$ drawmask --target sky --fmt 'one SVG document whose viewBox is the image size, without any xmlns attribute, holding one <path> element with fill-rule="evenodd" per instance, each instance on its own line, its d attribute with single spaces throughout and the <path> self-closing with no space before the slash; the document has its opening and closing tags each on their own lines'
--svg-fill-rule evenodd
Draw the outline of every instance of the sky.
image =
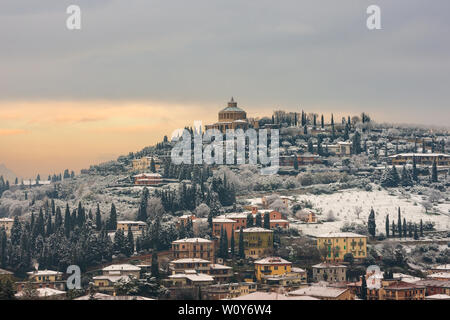
<svg viewBox="0 0 450 320">
<path fill-rule="evenodd" d="M 0 4 L 0 161 L 22 178 L 58 173 L 67 168 L 77 171 L 155 143 L 178 128 L 193 124 L 194 120 L 211 123 L 232 95 L 247 112 L 248 116 L 270 116 L 274 109 L 323 113 L 328 120 L 331 115 L 352 115 L 367 111 L 375 121 L 447 126 L 450 122 L 450 96 L 448 86 L 450 82 L 450 2 L 446 0 L 340 0 L 279 0 L 126 0 L 42 0 L 38 1 L 2 0 Z M 81 7 L 81 30 L 67 30 L 66 25 L 66 9 L 71 3 Z M 367 6 L 375 4 L 381 8 L 381 30 L 367 30 Z"/>
</svg>

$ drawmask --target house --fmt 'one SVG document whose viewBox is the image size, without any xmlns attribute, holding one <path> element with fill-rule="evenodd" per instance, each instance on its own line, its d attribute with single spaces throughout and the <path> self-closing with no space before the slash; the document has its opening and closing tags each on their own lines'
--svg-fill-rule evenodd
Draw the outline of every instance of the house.
<svg viewBox="0 0 450 320">
<path fill-rule="evenodd" d="M 259 227 L 254 227 L 250 228 L 243 229 L 244 252 L 246 258 L 251 258 L 256 259 L 267 254 L 273 250 L 273 231 Z M 240 230 L 236 230 L 234 233 L 236 247 L 239 248 L 239 238 Z"/>
<path fill-rule="evenodd" d="M 116 290 L 116 284 L 121 282 L 122 283 L 126 283 L 130 281 L 131 280 L 129 276 L 125 275 L 121 276 L 122 275 L 113 276 L 115 275 L 102 275 L 98 276 L 95 276 L 91 279 L 93 279 L 93 285 L 96 291 L 109 293 L 114 294 L 115 294 Z"/>
<path fill-rule="evenodd" d="M 427 276 L 427 279 L 439 280 L 444 281 L 450 281 L 450 272 L 435 272 L 437 273 L 433 273 Z"/>
<path fill-rule="evenodd" d="M 437 300 L 450 300 L 450 295 L 442 294 L 435 294 L 437 295 L 426 296 L 425 299 L 426 300 L 436 301 Z"/>
<path fill-rule="evenodd" d="M 8 279 L 13 280 L 14 276 L 13 272 L 8 271 L 3 269 L 0 269 L 0 281 L 3 280 L 4 280 Z"/>
<path fill-rule="evenodd" d="M 169 278 L 163 280 L 164 284 L 170 287 L 185 287 L 200 286 L 204 286 L 213 284 L 214 280 L 212 276 L 202 273 L 200 273 L 194 270 L 184 270 L 186 272 L 173 274 L 167 277 Z"/>
<path fill-rule="evenodd" d="M 117 221 L 117 226 L 116 230 L 122 230 L 126 235 L 129 229 L 134 234 L 140 235 L 144 235 L 147 225 L 145 222 L 141 221 Z"/>
<path fill-rule="evenodd" d="M 138 279 L 140 278 L 140 276 L 141 268 L 137 266 L 130 264 L 113 264 L 102 269 L 102 271 L 103 275 L 114 276 L 132 276 Z"/>
<path fill-rule="evenodd" d="M 322 300 L 353 300 L 353 296 L 348 288 L 337 288 L 320 285 L 314 285 L 308 287 L 302 288 L 292 291 L 287 294 L 290 296 L 308 296 L 316 298 Z"/>
<path fill-rule="evenodd" d="M 115 294 L 116 289 L 115 286 L 116 283 L 121 282 L 125 283 L 130 281 L 131 277 L 139 279 L 140 277 L 141 268 L 130 264 L 115 264 L 106 267 L 102 269 L 102 275 L 96 276 L 93 277 L 93 285 L 97 291 Z"/>
<path fill-rule="evenodd" d="M 317 236 L 317 246 L 319 250 L 327 250 L 324 253 L 327 261 L 343 261 L 346 253 L 351 253 L 355 259 L 363 259 L 367 257 L 367 236 L 353 233 L 349 232 L 331 232 Z"/>
<path fill-rule="evenodd" d="M 197 258 L 185 258 L 171 261 L 169 265 L 169 269 L 172 274 L 184 274 L 188 270 L 193 270 L 199 273 L 205 274 L 209 275 L 213 277 L 215 282 L 224 282 L 230 280 L 233 276 L 232 267 L 226 266 L 221 264 L 211 263 L 211 261 Z"/>
<path fill-rule="evenodd" d="M 66 287 L 66 281 L 63 280 L 63 273 L 61 272 L 50 270 L 35 270 L 37 271 L 27 272 L 28 276 L 28 281 L 20 282 L 16 282 L 18 292 L 23 290 L 27 284 L 27 283 L 31 283 L 32 286 L 37 289 L 40 288 L 50 288 L 59 290 L 64 291 Z"/>
<path fill-rule="evenodd" d="M 296 216 L 301 222 L 306 223 L 317 223 L 318 221 L 316 214 L 312 211 L 303 209 L 296 213 Z"/>
<path fill-rule="evenodd" d="M 441 264 L 443 265 L 438 265 L 431 268 L 430 269 L 429 271 L 432 273 L 449 272 L 450 272 L 450 264 Z"/>
<path fill-rule="evenodd" d="M 0 229 L 3 228 L 5 229 L 7 237 L 9 237 L 11 232 L 12 227 L 14 222 L 14 219 L 8 218 L 0 218 Z"/>
<path fill-rule="evenodd" d="M 236 224 L 235 220 L 227 218 L 221 217 L 216 217 L 218 218 L 213 218 L 212 223 L 212 232 L 213 236 L 220 238 L 222 232 L 226 232 L 228 239 L 230 245 L 231 234 L 232 236 L 233 234 L 236 229 Z"/>
<path fill-rule="evenodd" d="M 347 266 L 343 265 L 331 263 L 321 263 L 312 266 L 313 276 L 313 281 L 318 282 L 322 281 L 331 282 L 338 282 L 347 280 L 346 276 Z"/>
<path fill-rule="evenodd" d="M 435 161 L 437 166 L 443 166 L 447 167 L 450 166 L 450 155 L 438 153 L 403 153 L 390 156 L 388 157 L 393 165 L 404 165 L 408 163 L 413 163 L 413 158 L 415 158 L 416 164 L 420 166 L 432 166 Z"/>
<path fill-rule="evenodd" d="M 163 180 L 161 175 L 157 173 L 142 173 L 133 176 L 135 185 L 148 185 L 152 186 L 162 184 Z"/>
<path fill-rule="evenodd" d="M 242 296 L 242 295 L 246 295 L 250 293 L 256 292 L 257 284 L 253 282 L 242 282 L 238 283 L 228 283 L 211 285 L 206 287 L 202 291 L 202 300 L 215 300 L 230 299 Z"/>
<path fill-rule="evenodd" d="M 144 171 L 150 169 L 152 158 L 152 157 L 143 157 L 139 159 L 133 159 L 132 162 L 132 171 L 136 172 L 137 171 Z M 153 160 L 155 165 L 155 168 L 157 171 L 160 167 L 161 161 L 157 158 L 153 157 Z"/>
<path fill-rule="evenodd" d="M 66 291 L 58 290 L 53 288 L 47 287 L 43 288 L 37 288 L 36 291 L 36 296 L 31 297 L 29 297 L 33 299 L 44 300 L 51 300 L 55 299 L 57 300 L 61 299 L 65 299 L 66 295 Z M 25 291 L 22 290 L 15 294 L 15 297 L 19 299 L 24 298 L 28 298 L 26 297 L 25 296 Z"/>
<path fill-rule="evenodd" d="M 179 259 L 171 261 L 169 265 L 169 270 L 173 273 L 171 274 L 183 273 L 187 270 L 194 270 L 198 272 L 207 274 L 210 268 L 211 261 L 203 259 L 197 258 L 181 258 L 183 259 Z"/>
<path fill-rule="evenodd" d="M 436 280 L 424 279 L 426 280 L 421 280 L 416 282 L 415 284 L 420 285 L 422 285 L 426 287 L 426 295 L 445 294 L 450 295 L 450 281 L 446 281 Z"/>
<path fill-rule="evenodd" d="M 426 286 L 400 281 L 394 281 L 385 286 L 381 290 L 381 295 L 380 300 L 424 300 L 425 296 Z"/>
<path fill-rule="evenodd" d="M 178 224 L 179 226 L 183 225 L 185 227 L 189 224 L 187 223 L 194 222 L 192 221 L 196 220 L 196 216 L 191 214 L 192 215 L 183 215 L 178 218 Z"/>
<path fill-rule="evenodd" d="M 148 300 L 155 300 L 155 299 L 139 296 L 115 296 L 102 293 L 93 293 L 95 294 L 82 296 L 74 299 L 72 300 L 139 300 L 137 301 L 143 300 L 147 301 Z"/>
<path fill-rule="evenodd" d="M 279 257 L 265 257 L 267 258 L 260 259 L 254 262 L 255 268 L 255 276 L 258 281 L 267 276 L 282 275 L 291 272 L 291 267 L 292 263 L 286 260 Z"/>
<path fill-rule="evenodd" d="M 212 276 L 214 277 L 215 282 L 217 282 L 221 283 L 229 281 L 233 276 L 233 268 L 225 265 L 212 263 L 208 272 L 207 273 Z"/>
<path fill-rule="evenodd" d="M 200 238 L 187 238 L 178 240 L 172 242 L 172 248 L 171 248 L 173 259 L 193 258 L 197 258 L 209 260 L 210 262 L 214 262 L 214 244 L 211 240 Z"/>
<path fill-rule="evenodd" d="M 305 295 L 291 295 L 283 293 L 275 292 L 265 292 L 257 291 L 252 293 L 234 298 L 230 299 L 233 300 L 248 300 L 259 301 L 280 300 L 321 300 L 319 299 Z"/>
<path fill-rule="evenodd" d="M 290 290 L 298 288 L 306 285 L 307 281 L 307 274 L 306 270 L 299 268 L 295 267 L 291 267 L 291 271 L 282 274 L 274 275 L 266 275 L 262 277 L 261 282 L 263 286 L 269 288 L 269 289 L 282 287 Z"/>
</svg>

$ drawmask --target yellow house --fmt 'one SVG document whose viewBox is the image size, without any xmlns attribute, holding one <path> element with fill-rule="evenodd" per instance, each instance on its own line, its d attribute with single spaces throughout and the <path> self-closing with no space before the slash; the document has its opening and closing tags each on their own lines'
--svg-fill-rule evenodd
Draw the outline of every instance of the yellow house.
<svg viewBox="0 0 450 320">
<path fill-rule="evenodd" d="M 41 283 L 48 282 L 52 282 L 61 281 L 62 279 L 62 272 L 55 271 L 49 270 L 38 270 L 40 271 L 36 271 L 28 272 L 29 279 L 33 282 Z"/>
<path fill-rule="evenodd" d="M 265 276 L 271 276 L 282 275 L 291 272 L 291 267 L 292 263 L 286 260 L 279 257 L 267 257 L 262 259 L 261 259 L 254 262 L 255 266 L 255 275 L 257 280 L 259 281 Z"/>
<path fill-rule="evenodd" d="M 324 256 L 327 261 L 343 261 L 346 253 L 351 253 L 355 259 L 363 259 L 367 257 L 367 236 L 357 234 L 349 232 L 341 232 L 333 233 L 332 232 L 317 236 L 317 247 L 322 253 L 325 249 Z"/>
<path fill-rule="evenodd" d="M 11 229 L 13 225 L 14 220 L 10 218 L 0 218 L 0 229 L 3 228 L 5 228 L 6 233 L 7 237 L 9 237 L 11 232 Z"/>
<path fill-rule="evenodd" d="M 273 231 L 271 230 L 259 227 L 253 227 L 249 228 L 243 229 L 244 252 L 246 258 L 251 258 L 256 259 L 268 254 L 273 248 Z M 240 230 L 235 230 L 235 242 L 237 249 L 239 246 L 239 240 Z"/>
</svg>

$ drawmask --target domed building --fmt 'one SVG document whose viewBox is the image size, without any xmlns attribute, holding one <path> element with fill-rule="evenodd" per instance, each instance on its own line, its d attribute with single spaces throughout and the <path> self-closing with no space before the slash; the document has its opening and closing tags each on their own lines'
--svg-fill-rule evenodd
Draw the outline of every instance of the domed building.
<svg viewBox="0 0 450 320">
<path fill-rule="evenodd" d="M 237 102 L 235 102 L 233 97 L 232 97 L 226 108 L 222 109 L 218 114 L 218 122 L 210 125 L 206 125 L 206 129 L 217 129 L 226 134 L 226 129 L 241 129 L 246 130 L 249 126 L 249 122 L 246 112 L 242 109 L 238 107 Z"/>
</svg>

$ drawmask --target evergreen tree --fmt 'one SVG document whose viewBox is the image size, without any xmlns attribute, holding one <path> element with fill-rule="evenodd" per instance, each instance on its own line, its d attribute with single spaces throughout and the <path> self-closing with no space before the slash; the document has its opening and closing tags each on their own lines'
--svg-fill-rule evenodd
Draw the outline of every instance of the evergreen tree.
<svg viewBox="0 0 450 320">
<path fill-rule="evenodd" d="M 435 159 L 432 166 L 432 182 L 438 182 L 438 177 L 437 164 Z"/>
<path fill-rule="evenodd" d="M 390 229 L 389 217 L 390 216 L 386 215 L 385 227 L 386 231 L 386 237 L 389 238 L 389 227 Z"/>
<path fill-rule="evenodd" d="M 398 234 L 399 238 L 402 238 L 402 228 L 401 211 L 399 206 L 398 211 L 398 223 L 397 221 Z"/>
<path fill-rule="evenodd" d="M 245 259 L 244 244 L 244 240 L 243 227 L 240 228 L 239 237 L 239 257 L 243 259 L 244 257 Z"/>
<path fill-rule="evenodd" d="M 295 171 L 296 169 L 297 171 L 299 167 L 297 155 L 294 155 L 294 163 L 293 163 Z"/>
<path fill-rule="evenodd" d="M 230 241 L 230 245 L 231 257 L 234 258 L 235 252 L 235 245 L 234 234 L 232 234 L 231 237 Z"/>
<path fill-rule="evenodd" d="M 371 209 L 368 220 L 368 230 L 369 234 L 373 237 L 375 237 L 376 233 L 376 228 L 375 213 L 372 207 Z"/>
<path fill-rule="evenodd" d="M 417 182 L 418 180 L 418 173 L 416 163 L 416 158 L 417 157 L 413 156 L 413 164 L 412 175 L 412 179 Z"/>
<path fill-rule="evenodd" d="M 151 276 L 156 278 L 159 279 L 159 266 L 157 252 L 155 251 L 153 251 L 152 255 L 151 272 Z"/>
<path fill-rule="evenodd" d="M 364 274 L 362 277 L 361 275 L 361 294 L 360 296 L 361 300 L 366 300 L 367 298 L 367 287 L 366 278 Z"/>
<path fill-rule="evenodd" d="M 10 235 L 11 244 L 14 245 L 19 245 L 22 233 L 22 227 L 19 219 L 18 216 L 15 216 L 13 224 L 11 228 Z"/>
<path fill-rule="evenodd" d="M 113 247 L 114 251 L 116 254 L 123 253 L 125 254 L 126 250 L 126 246 L 124 233 L 123 230 L 120 229 L 116 231 L 114 237 L 114 243 Z"/>
<path fill-rule="evenodd" d="M 111 208 L 109 220 L 109 230 L 115 230 L 117 227 L 117 214 L 116 209 L 114 203 L 112 203 L 111 206 Z"/>
<path fill-rule="evenodd" d="M 401 185 L 405 187 L 414 185 L 413 184 L 413 180 L 411 176 L 406 168 L 405 164 L 402 169 L 401 176 Z"/>
<path fill-rule="evenodd" d="M 417 230 L 417 224 L 415 224 L 414 227 L 414 240 L 418 240 L 419 238 Z"/>
<path fill-rule="evenodd" d="M 56 209 L 55 218 L 55 226 L 54 224 L 55 231 L 57 231 L 62 227 L 63 223 L 62 215 L 61 210 L 62 209 L 58 206 Z"/>
<path fill-rule="evenodd" d="M 395 237 L 396 233 L 396 228 L 395 223 L 396 222 L 392 221 L 391 229 L 392 237 Z"/>
<path fill-rule="evenodd" d="M 321 118 L 321 128 L 324 129 L 324 117 L 322 113 Z"/>
<path fill-rule="evenodd" d="M 259 212 L 256 214 L 255 221 L 255 226 L 258 227 L 262 227 L 262 218 L 260 213 Z"/>
<path fill-rule="evenodd" d="M 96 230 L 99 231 L 102 229 L 101 210 L 100 212 L 100 208 L 98 202 L 97 205 L 95 218 L 96 224 Z"/>
<path fill-rule="evenodd" d="M 153 157 L 151 158 L 150 169 L 152 173 L 156 173 L 156 168 L 154 159 Z"/>
<path fill-rule="evenodd" d="M 254 220 L 252 212 L 251 214 L 250 212 L 247 216 L 246 223 L 246 227 L 249 228 L 253 227 L 254 223 Z"/>
<path fill-rule="evenodd" d="M 270 229 L 270 217 L 268 213 L 265 213 L 264 216 L 264 222 L 263 227 L 266 229 Z"/>
<path fill-rule="evenodd" d="M 132 227 L 128 226 L 127 237 L 126 248 L 127 252 L 127 256 L 129 256 L 133 255 L 135 248 L 133 233 L 132 234 L 131 228 Z"/>
<path fill-rule="evenodd" d="M 72 229 L 71 218 L 70 214 L 70 210 L 68 204 L 66 204 L 65 214 L 64 223 L 64 228 L 66 236 L 67 237 L 68 237 Z"/>
<path fill-rule="evenodd" d="M 407 236 L 407 225 L 406 220 L 407 219 L 403 218 L 403 222 L 402 226 L 403 230 L 403 234 L 402 232 L 404 238 L 408 237 Z"/>
</svg>

